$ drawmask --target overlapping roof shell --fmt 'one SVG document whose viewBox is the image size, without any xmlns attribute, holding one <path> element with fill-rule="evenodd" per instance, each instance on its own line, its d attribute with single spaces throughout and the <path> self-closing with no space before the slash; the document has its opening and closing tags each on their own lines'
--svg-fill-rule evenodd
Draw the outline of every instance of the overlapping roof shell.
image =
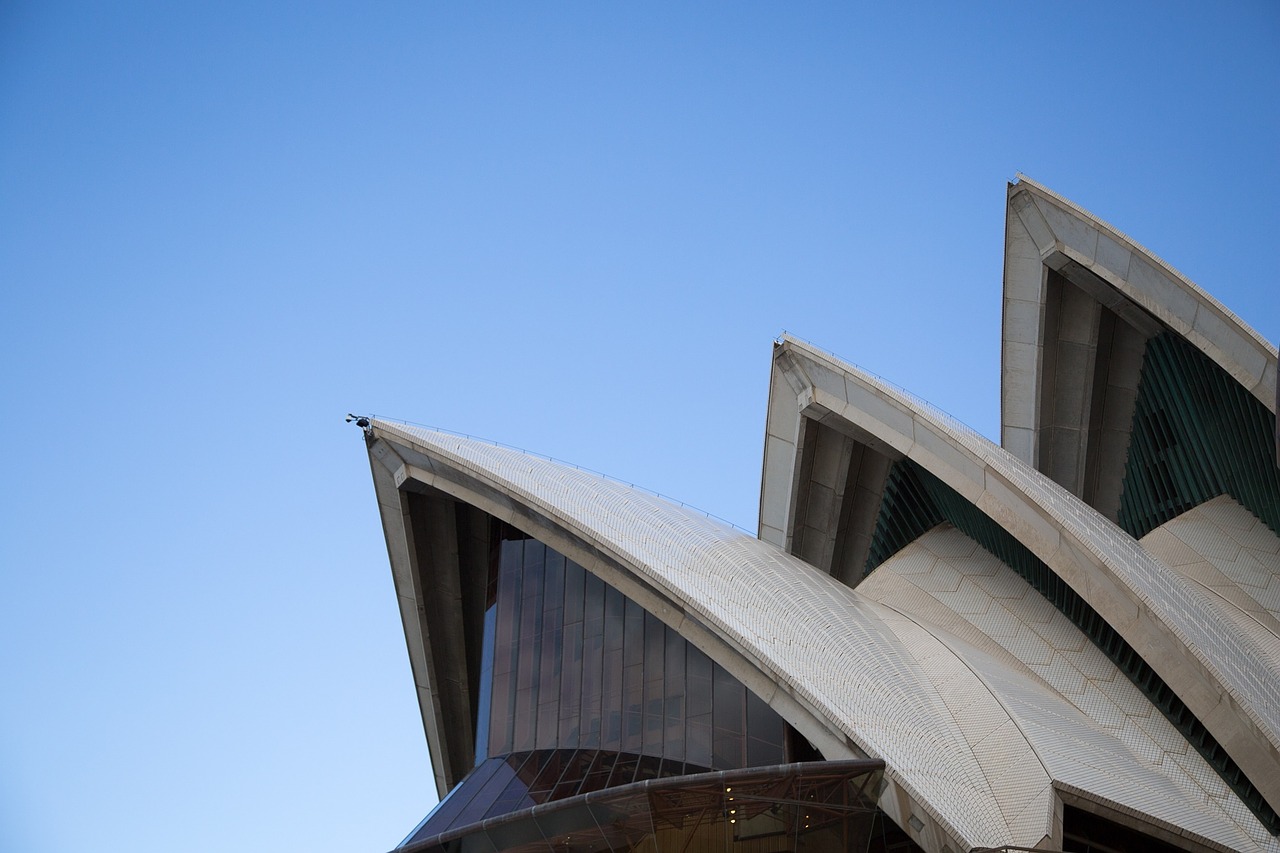
<svg viewBox="0 0 1280 853">
<path fill-rule="evenodd" d="M 1081 631 L 1002 561 L 946 522 L 925 532 L 862 577 L 890 466 L 907 461 L 960 497 L 1058 578 L 1147 664 L 1214 737 L 1266 802 L 1280 805 L 1280 640 L 1264 616 L 1149 552 L 1102 511 L 1080 499 L 1090 434 L 1085 409 L 1074 433 L 1050 434 L 1044 398 L 1071 391 L 1046 372 L 1046 347 L 1066 359 L 1077 331 L 1053 316 L 1048 271 L 1057 273 L 1135 329 L 1169 328 L 1201 350 L 1275 414 L 1276 350 L 1211 298 L 1123 236 L 1036 184 L 1011 184 L 1007 232 L 1002 449 L 888 384 L 794 338 L 776 344 L 766 436 L 759 539 L 628 485 L 529 454 L 449 434 L 375 419 L 367 431 L 371 461 L 438 785 L 446 791 L 465 763 L 445 732 L 465 679 L 434 655 L 413 537 L 431 535 L 409 519 L 408 493 L 440 494 L 520 528 L 581 563 L 697 644 L 765 700 L 830 758 L 883 758 L 889 783 L 880 806 L 928 850 L 1062 843 L 1062 804 L 1069 803 L 1194 849 L 1280 849 L 1275 839 L 1188 741 Z M 1080 449 L 1078 461 L 1041 474 L 1040 449 L 1053 441 Z M 1265 572 L 1280 575 L 1280 558 L 1265 561 L 1266 530 L 1257 533 Z M 1097 308 L 1093 334 L 1092 366 L 1098 364 Z"/>
</svg>

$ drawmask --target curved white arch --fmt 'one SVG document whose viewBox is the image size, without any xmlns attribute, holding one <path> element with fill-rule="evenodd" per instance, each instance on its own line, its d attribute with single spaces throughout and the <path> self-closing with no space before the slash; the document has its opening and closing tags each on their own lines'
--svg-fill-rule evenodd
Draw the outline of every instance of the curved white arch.
<svg viewBox="0 0 1280 853">
<path fill-rule="evenodd" d="M 929 531 L 883 562 L 857 587 L 858 592 L 924 624 L 934 635 L 956 637 L 951 645 L 989 683 L 997 685 L 997 691 L 1029 737 L 1059 788 L 1095 802 L 1114 802 L 1130 807 L 1137 803 L 1166 826 L 1185 826 L 1238 850 L 1252 846 L 1280 851 L 1280 843 L 1244 808 L 1226 783 L 1133 683 L 1071 621 L 1006 564 L 953 526 L 944 523 Z M 1087 718 L 1086 723 L 1060 709 L 1047 713 L 1025 712 L 1029 708 L 1055 708 L 1057 699 L 1065 700 Z M 1055 696 L 1028 704 L 1026 698 L 1040 683 Z M 1135 764 L 1150 768 L 1167 781 L 1160 783 L 1134 770 Z M 1176 796 L 1164 791 L 1171 784 L 1180 790 Z"/>
<path fill-rule="evenodd" d="M 1276 410 L 1277 349 L 1204 290 L 1130 238 L 1064 198 L 1022 175 L 1009 187 L 1005 231 L 1002 328 L 1001 445 L 1114 520 L 1117 516 L 1130 432 L 1147 341 L 1167 329 L 1203 353 L 1274 414 Z"/>
<path fill-rule="evenodd" d="M 1276 409 L 1277 348 L 1215 298 L 1150 251 L 1084 209 L 1022 174 L 1009 188 L 1005 283 L 1005 300 L 1042 300 L 1040 264 L 1058 270 L 1069 260 L 1090 271 L 1122 296 L 1151 314 L 1201 350 L 1238 381 L 1274 413 Z M 1024 317 L 1011 314 L 1006 304 L 1005 325 L 1020 325 Z M 1006 340 L 1023 338 L 1016 328 L 1006 329 Z"/>
<path fill-rule="evenodd" d="M 775 350 L 775 368 L 786 380 L 774 384 L 774 392 L 787 399 L 771 401 L 763 506 L 782 507 L 791 505 L 788 453 L 794 466 L 796 445 L 786 446 L 785 433 L 798 434 L 800 419 L 811 419 L 874 443 L 895 454 L 912 459 L 987 514 L 1042 560 L 1119 632 L 1204 723 L 1270 803 L 1280 803 L 1280 680 L 1270 650 L 1257 634 L 1245 631 L 1221 603 L 1169 570 L 1120 529 L 1041 474 L 971 430 L 895 388 L 797 340 L 786 338 Z M 769 471 L 781 472 L 769 482 Z"/>
</svg>

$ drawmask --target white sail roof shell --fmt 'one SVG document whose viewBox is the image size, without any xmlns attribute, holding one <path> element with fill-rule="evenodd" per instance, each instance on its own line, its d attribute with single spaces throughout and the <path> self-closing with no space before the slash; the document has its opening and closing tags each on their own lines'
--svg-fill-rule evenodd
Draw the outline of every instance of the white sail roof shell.
<svg viewBox="0 0 1280 853">
<path fill-rule="evenodd" d="M 891 812 L 905 809 L 928 824 L 925 848 L 1036 844 L 1054 832 L 1054 785 L 1086 782 L 1094 765 L 1110 767 L 1106 791 L 1131 792 L 1154 805 L 1147 819 L 1154 825 L 1191 833 L 1209 847 L 1235 847 L 1239 831 L 1189 799 L 1063 699 L 1034 679 L 991 659 L 980 671 L 957 652 L 958 642 L 863 596 L 779 549 L 698 512 L 599 475 L 519 451 L 445 433 L 374 420 L 373 435 L 390 443 L 403 470 L 394 477 L 450 491 L 464 501 L 490 489 L 596 551 L 601 557 L 661 592 L 672 607 L 655 613 L 678 629 L 703 624 L 739 659 L 720 662 L 739 674 L 747 664 L 759 674 L 743 680 L 787 717 L 803 706 L 858 753 L 885 760 L 892 785 L 880 800 Z M 1059 721 L 1052 729 L 1029 724 L 1029 715 L 1046 713 Z M 1065 730 L 1075 747 L 1068 749 L 1050 735 Z M 1140 809 L 1140 805 L 1116 800 L 1115 808 Z"/>
</svg>

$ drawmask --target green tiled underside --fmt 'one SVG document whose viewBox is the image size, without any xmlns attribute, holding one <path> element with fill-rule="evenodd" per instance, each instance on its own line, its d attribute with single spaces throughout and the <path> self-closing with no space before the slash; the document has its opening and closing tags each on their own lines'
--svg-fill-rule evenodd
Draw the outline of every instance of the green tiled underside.
<svg viewBox="0 0 1280 853">
<path fill-rule="evenodd" d="M 1138 539 L 1162 524 L 1217 495 L 1228 494 L 1280 535 L 1280 472 L 1276 469 L 1275 415 L 1202 352 L 1169 331 L 1148 341 L 1137 395 L 1118 518 L 1119 525 Z"/>
</svg>

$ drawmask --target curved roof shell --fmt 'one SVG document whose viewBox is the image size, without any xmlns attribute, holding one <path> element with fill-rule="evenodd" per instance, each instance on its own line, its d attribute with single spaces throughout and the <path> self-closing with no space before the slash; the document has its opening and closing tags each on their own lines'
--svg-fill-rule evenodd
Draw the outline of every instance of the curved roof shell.
<svg viewBox="0 0 1280 853">
<path fill-rule="evenodd" d="M 1123 790 L 1143 791 L 1152 808 L 1109 799 L 1103 792 L 1081 788 L 1083 795 L 1111 808 L 1143 811 L 1150 826 L 1214 849 L 1232 846 L 1233 828 L 1209 813 L 1180 825 L 1175 814 L 1197 814 L 1198 806 L 1161 776 L 1130 756 L 1090 720 L 1051 691 L 995 659 L 975 669 L 980 654 L 956 652 L 965 645 L 864 596 L 775 547 L 689 509 L 601 476 L 514 450 L 448 434 L 374 420 L 370 448 L 375 467 L 383 470 L 379 495 L 387 526 L 403 525 L 398 495 L 413 487 L 439 490 L 527 531 L 597 573 L 699 645 L 812 740 L 828 758 L 867 756 L 885 760 L 889 782 L 880 804 L 904 827 L 913 815 L 922 824 L 918 840 L 928 849 L 1039 843 L 1060 833 L 1055 787 L 1087 779 L 1089 762 L 1116 762 Z M 1046 745 L 1030 732 L 1047 719 L 1082 746 L 1046 762 Z M 428 700 L 423 709 L 431 743 L 442 742 L 439 707 Z M 389 533 L 393 565 L 404 559 Z M 428 697 L 438 696 L 445 686 L 426 683 Z M 430 632 L 431 625 L 418 625 L 409 634 Z"/>
<path fill-rule="evenodd" d="M 1093 215 L 1026 177 L 1009 186 L 1005 233 L 1002 340 L 1001 445 L 1116 521 L 1140 382 L 1150 369 L 1149 342 L 1165 333 L 1186 342 L 1259 404 L 1273 421 L 1276 410 L 1277 349 L 1213 297 L 1149 251 Z M 1274 456 L 1277 438 L 1273 433 L 1250 440 L 1271 445 L 1261 455 Z"/>
<path fill-rule="evenodd" d="M 785 338 L 775 349 L 775 376 L 767 437 L 761 520 L 762 537 L 774 537 L 775 544 L 794 546 L 800 492 L 806 487 L 803 445 L 807 426 L 817 423 L 894 459 L 909 459 L 932 474 L 1008 532 L 1079 594 L 1158 672 L 1223 744 L 1269 801 L 1276 802 L 1280 780 L 1276 733 L 1280 727 L 1280 687 L 1275 676 L 1280 669 L 1273 638 L 1241 625 L 1222 601 L 1173 573 L 1116 526 L 1044 476 L 964 426 L 884 382 L 795 339 Z"/>
<path fill-rule="evenodd" d="M 759 539 L 644 491 L 575 467 L 457 435 L 375 419 L 364 430 L 438 789 L 448 791 L 472 766 L 478 637 L 459 611 L 474 610 L 485 544 L 470 532 L 494 518 L 517 527 L 582 565 L 693 642 L 769 704 L 830 759 L 873 757 L 887 764 L 880 807 L 928 851 L 1062 843 L 1064 803 L 1191 849 L 1280 849 L 1261 821 L 1280 820 L 1267 806 L 1280 805 L 1280 646 L 1276 518 L 1258 509 L 1280 503 L 1275 474 L 1222 485 L 1212 471 L 1189 504 L 1135 521 L 1121 501 L 1131 458 L 1145 458 L 1138 423 L 1149 353 L 1165 353 L 1164 379 L 1183 371 L 1221 388 L 1239 413 L 1216 439 L 1226 449 L 1209 463 L 1243 467 L 1227 443 L 1270 444 L 1276 408 L 1277 350 L 1214 299 L 1129 238 L 1025 177 L 1009 187 L 1005 250 L 1001 447 L 891 385 L 793 337 L 775 343 L 765 442 Z"/>
</svg>

